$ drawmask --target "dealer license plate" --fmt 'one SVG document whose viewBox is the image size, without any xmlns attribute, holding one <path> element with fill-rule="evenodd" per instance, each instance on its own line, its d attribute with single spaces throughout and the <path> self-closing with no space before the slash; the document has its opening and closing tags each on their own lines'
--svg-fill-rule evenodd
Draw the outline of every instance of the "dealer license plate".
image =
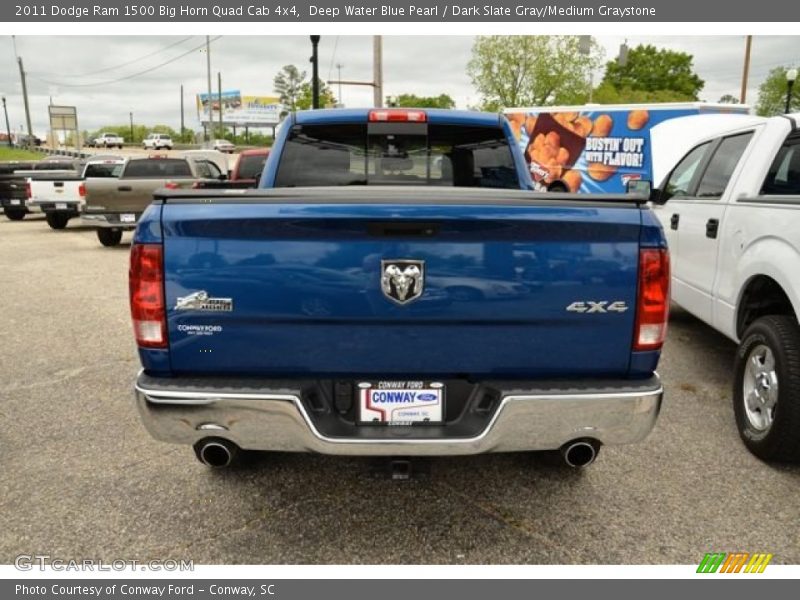
<svg viewBox="0 0 800 600">
<path fill-rule="evenodd" d="M 120 222 L 125 223 L 133 223 L 137 220 L 135 214 L 121 214 L 120 218 Z"/>
<path fill-rule="evenodd" d="M 361 382 L 358 385 L 360 422 L 365 423 L 396 425 L 411 425 L 417 423 L 441 423 L 443 419 L 443 408 L 445 396 L 444 383 L 428 381 L 390 381 Z"/>
<path fill-rule="evenodd" d="M 57 210 L 63 210 L 67 209 L 67 204 L 65 203 L 57 203 L 56 202 L 55 207 Z"/>
</svg>

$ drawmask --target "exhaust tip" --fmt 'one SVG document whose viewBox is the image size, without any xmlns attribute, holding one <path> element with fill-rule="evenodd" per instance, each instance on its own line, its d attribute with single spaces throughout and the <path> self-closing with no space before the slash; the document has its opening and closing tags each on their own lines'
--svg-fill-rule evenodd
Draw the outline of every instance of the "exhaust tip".
<svg viewBox="0 0 800 600">
<path fill-rule="evenodd" d="M 238 454 L 238 447 L 231 442 L 221 439 L 205 439 L 198 442 L 195 446 L 195 452 L 199 461 L 205 465 L 214 468 L 224 468 L 230 466 L 235 460 Z"/>
<path fill-rule="evenodd" d="M 582 440 L 567 443 L 562 448 L 562 455 L 564 460 L 567 465 L 573 468 L 582 468 L 588 466 L 593 463 L 597 456 L 599 449 L 599 445 L 596 441 Z"/>
</svg>

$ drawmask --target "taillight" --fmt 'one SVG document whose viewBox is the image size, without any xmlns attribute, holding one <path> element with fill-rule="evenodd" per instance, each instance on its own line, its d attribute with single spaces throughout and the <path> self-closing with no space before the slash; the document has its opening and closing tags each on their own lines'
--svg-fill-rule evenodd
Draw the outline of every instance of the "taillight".
<svg viewBox="0 0 800 600">
<path fill-rule="evenodd" d="M 163 287 L 163 250 L 160 244 L 134 244 L 131 250 L 130 259 L 129 282 L 131 312 L 136 340 L 139 346 L 153 348 L 167 348 L 166 316 Z"/>
<path fill-rule="evenodd" d="M 31 197 L 32 199 L 32 189 L 31 182 L 27 180 L 26 185 L 26 198 L 30 199 Z"/>
<path fill-rule="evenodd" d="M 422 123 L 427 122 L 427 115 L 425 111 L 419 110 L 395 109 L 376 109 L 369 112 L 368 120 L 371 122 L 413 122 Z"/>
<path fill-rule="evenodd" d="M 642 351 L 659 349 L 663 344 L 665 338 L 669 313 L 670 291 L 670 270 L 668 250 L 664 249 L 640 249 L 637 306 L 634 346 L 634 350 Z"/>
<path fill-rule="evenodd" d="M 179 184 L 175 182 L 166 182 L 164 187 L 167 189 L 179 189 Z"/>
<path fill-rule="evenodd" d="M 86 195 L 86 187 L 84 183 L 80 183 L 78 190 L 78 193 L 80 197 L 85 197 Z"/>
</svg>

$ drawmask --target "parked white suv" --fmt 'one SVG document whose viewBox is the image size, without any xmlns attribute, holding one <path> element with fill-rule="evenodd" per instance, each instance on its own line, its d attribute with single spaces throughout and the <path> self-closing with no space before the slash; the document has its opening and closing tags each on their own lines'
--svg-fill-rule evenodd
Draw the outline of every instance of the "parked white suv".
<svg viewBox="0 0 800 600">
<path fill-rule="evenodd" d="M 144 150 L 151 149 L 157 150 L 162 149 L 173 149 L 173 142 L 169 134 L 151 133 L 143 140 L 143 146 Z"/>
<path fill-rule="evenodd" d="M 740 344 L 734 364 L 733 405 L 738 430 L 747 448 L 763 459 L 800 460 L 800 252 L 800 114 L 766 118 L 743 116 L 691 116 L 654 127 L 654 149 L 662 138 L 666 144 L 687 135 L 693 136 L 693 146 L 668 174 L 664 183 L 652 195 L 655 211 L 665 229 L 672 259 L 672 298 L 677 304 Z"/>
</svg>

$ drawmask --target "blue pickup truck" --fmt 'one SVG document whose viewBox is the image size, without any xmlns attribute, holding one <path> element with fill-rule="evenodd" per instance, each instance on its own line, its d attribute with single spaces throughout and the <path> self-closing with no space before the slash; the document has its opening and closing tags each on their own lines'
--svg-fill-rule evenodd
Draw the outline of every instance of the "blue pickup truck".
<svg viewBox="0 0 800 600">
<path fill-rule="evenodd" d="M 240 450 L 305 451 L 344 455 L 395 456 L 446 455 L 561 449 L 566 464 L 578 467 L 592 463 L 601 445 L 640 442 L 655 425 L 663 390 L 655 371 L 665 333 L 669 300 L 669 260 L 662 228 L 641 197 L 537 194 L 508 121 L 502 115 L 440 110 L 366 109 L 298 112 L 282 123 L 257 190 L 163 190 L 142 216 L 131 249 L 130 284 L 133 325 L 143 368 L 135 383 L 138 408 L 146 428 L 158 440 L 193 445 L 198 459 L 210 466 L 228 466 Z"/>
</svg>

